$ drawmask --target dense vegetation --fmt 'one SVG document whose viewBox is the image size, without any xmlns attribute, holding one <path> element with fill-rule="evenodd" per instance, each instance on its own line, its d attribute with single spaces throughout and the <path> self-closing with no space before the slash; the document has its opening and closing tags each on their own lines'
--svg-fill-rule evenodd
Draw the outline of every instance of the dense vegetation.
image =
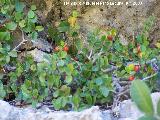
<svg viewBox="0 0 160 120">
<path fill-rule="evenodd" d="M 160 58 L 159 53 L 160 47 L 157 43 L 154 48 L 150 48 L 149 31 L 154 23 L 155 19 L 153 16 L 149 17 L 144 24 L 142 32 L 130 39 L 128 43 L 125 45 L 119 36 L 117 29 L 113 29 L 103 32 L 99 29 L 89 33 L 86 41 L 81 39 L 80 38 L 79 27 L 77 20 L 78 14 L 75 10 L 70 17 L 66 20 L 59 22 L 59 26 L 56 28 L 51 26 L 47 28 L 48 34 L 54 45 L 54 52 L 44 56 L 45 61 L 37 63 L 31 56 L 26 56 L 22 59 L 17 58 L 19 54 L 18 48 L 26 41 L 25 36 L 27 36 L 33 41 L 38 40 L 38 32 L 45 30 L 42 26 L 37 24 L 36 7 L 34 4 L 28 8 L 25 4 L 16 0 L 1 0 L 0 5 L 1 9 L 0 16 L 4 18 L 0 22 L 0 92 L 0 99 L 11 100 L 10 96 L 12 95 L 16 101 L 22 101 L 20 102 L 31 103 L 34 107 L 38 103 L 44 101 L 49 97 L 53 105 L 56 110 L 62 109 L 69 110 L 80 110 L 95 104 L 102 105 L 111 105 L 114 101 L 115 95 L 118 89 L 117 84 L 122 87 L 124 83 L 128 85 L 133 82 L 131 89 L 131 96 L 138 105 L 140 109 L 146 113 L 149 117 L 153 117 L 154 113 L 149 91 L 159 91 L 160 79 Z M 17 47 L 13 48 L 12 43 L 14 38 L 13 34 L 16 30 L 20 30 L 22 33 L 22 43 L 21 41 Z M 66 34 L 66 39 L 62 38 L 63 34 Z M 159 107 L 158 108 L 157 113 L 160 114 Z M 149 85 L 149 88 L 145 85 Z"/>
</svg>

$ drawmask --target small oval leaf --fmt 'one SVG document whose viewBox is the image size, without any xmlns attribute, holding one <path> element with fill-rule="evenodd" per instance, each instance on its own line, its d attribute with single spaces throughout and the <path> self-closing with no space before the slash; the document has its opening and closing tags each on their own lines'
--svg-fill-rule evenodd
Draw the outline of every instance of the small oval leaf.
<svg viewBox="0 0 160 120">
<path fill-rule="evenodd" d="M 15 30 L 17 28 L 17 24 L 13 22 L 8 23 L 6 24 L 6 28 L 9 30 Z"/>
<path fill-rule="evenodd" d="M 154 113 L 153 105 L 152 100 L 150 95 L 150 91 L 146 84 L 143 82 L 139 80 L 135 80 L 134 82 L 133 80 L 130 90 L 131 90 L 130 92 L 132 100 L 134 101 L 139 109 L 147 115 L 153 115 Z"/>
</svg>

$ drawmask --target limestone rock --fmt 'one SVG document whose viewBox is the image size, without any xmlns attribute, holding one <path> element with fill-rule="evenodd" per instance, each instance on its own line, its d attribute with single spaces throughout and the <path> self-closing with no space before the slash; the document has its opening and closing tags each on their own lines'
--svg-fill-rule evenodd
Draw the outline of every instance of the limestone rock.
<svg viewBox="0 0 160 120">
<path fill-rule="evenodd" d="M 119 108 L 120 115 L 120 119 L 118 120 L 138 120 L 138 118 L 143 116 L 144 114 L 140 111 L 139 110 L 135 104 L 136 103 L 134 103 L 130 100 L 127 100 L 123 101 L 120 105 L 120 110 Z M 160 93 L 152 93 L 151 95 L 155 111 L 156 111 L 157 107 L 158 100 L 160 100 Z"/>
<path fill-rule="evenodd" d="M 52 112 L 54 111 L 48 110 L 44 111 L 44 108 L 42 112 L 42 110 L 36 110 L 32 108 L 18 108 L 10 106 L 9 104 L 3 101 L 0 101 L 0 116 L 0 120 L 109 120 L 111 119 L 106 117 L 111 117 L 108 115 L 107 114 L 105 119 L 102 119 L 102 117 L 103 117 L 101 112 L 97 106 L 94 106 L 89 109 L 87 109 L 81 112 L 72 112 L 56 111 Z"/>
<path fill-rule="evenodd" d="M 71 2 L 71 0 L 28 0 L 26 4 L 36 4 L 37 8 L 37 12 L 39 19 L 38 19 L 41 24 L 45 26 L 49 23 L 49 25 L 55 26 L 56 22 L 62 20 L 67 19 L 68 17 L 71 13 L 73 9 L 75 9 L 80 13 L 80 17 L 78 19 L 81 29 L 80 30 L 82 35 L 81 35 L 83 39 L 86 39 L 86 36 L 89 31 L 93 31 L 94 29 L 99 28 L 104 31 L 106 31 L 111 28 L 116 28 L 123 37 L 128 40 L 132 39 L 132 36 L 139 33 L 142 30 L 143 24 L 149 16 L 154 15 L 156 18 L 155 24 L 152 30 L 151 31 L 150 39 L 154 42 L 155 45 L 156 41 L 160 40 L 160 33 L 159 35 L 160 29 L 160 13 L 159 15 L 160 8 L 160 4 L 159 0 L 123 0 L 124 4 L 119 6 L 117 5 L 91 6 L 83 5 L 79 6 L 69 5 L 64 5 L 64 2 Z M 133 3 L 137 2 L 141 1 L 143 5 L 133 5 Z M 98 2 L 95 0 L 87 0 L 87 2 L 92 2 L 94 1 Z M 132 4 L 125 5 L 126 1 Z M 80 0 L 81 2 L 84 0 Z"/>
<path fill-rule="evenodd" d="M 45 107 L 43 107 L 40 109 L 35 109 L 31 107 L 24 108 L 20 108 L 14 107 L 8 104 L 8 103 L 1 100 L 0 101 L 0 120 L 136 120 L 143 115 L 143 113 L 139 111 L 134 103 L 130 100 L 126 100 L 121 103 L 120 104 L 119 108 L 120 116 L 119 118 L 114 118 L 111 113 L 112 113 L 111 110 L 103 110 L 105 111 L 100 110 L 98 106 L 94 106 L 88 109 L 86 109 L 80 112 L 76 112 L 72 111 L 68 112 L 62 111 L 53 111 Z M 160 93 L 154 93 L 150 96 L 152 96 L 152 100 L 154 104 L 154 108 L 156 109 L 156 106 L 160 97 Z"/>
<path fill-rule="evenodd" d="M 9 103 L 2 101 L 0 101 L 0 120 L 6 120 L 8 117 L 10 113 L 11 112 L 12 112 L 13 107 L 9 105 Z"/>
<path fill-rule="evenodd" d="M 39 39 L 35 41 L 31 41 L 33 42 L 33 47 L 45 52 L 50 53 L 52 52 L 53 48 L 51 44 L 47 41 L 43 39 L 39 38 Z"/>
<path fill-rule="evenodd" d="M 35 49 L 27 52 L 27 54 L 31 55 L 33 57 L 34 61 L 39 62 L 46 61 L 47 62 L 49 61 L 45 58 L 45 54 L 46 55 L 48 54 L 36 48 Z"/>
</svg>

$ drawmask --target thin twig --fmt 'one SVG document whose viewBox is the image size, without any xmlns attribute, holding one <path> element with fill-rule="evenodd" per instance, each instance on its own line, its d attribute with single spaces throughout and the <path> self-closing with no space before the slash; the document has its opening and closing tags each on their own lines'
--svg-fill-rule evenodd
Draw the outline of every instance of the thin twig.
<svg viewBox="0 0 160 120">
<path fill-rule="evenodd" d="M 156 73 L 152 75 L 142 79 L 142 81 L 145 81 L 156 76 L 158 73 Z"/>
<path fill-rule="evenodd" d="M 148 64 L 158 61 L 156 60 L 158 59 L 155 58 L 151 59 L 151 60 L 146 62 L 146 64 Z"/>
<path fill-rule="evenodd" d="M 117 70 L 118 67 L 114 66 L 111 66 L 113 67 L 103 70 L 105 69 L 100 69 L 103 71 L 101 72 L 107 73 L 112 71 Z"/>
<path fill-rule="evenodd" d="M 99 57 L 99 56 L 103 54 L 105 52 L 102 52 L 102 48 L 99 53 L 96 55 L 95 56 L 92 62 L 92 63 L 96 63 L 95 62 Z"/>
<path fill-rule="evenodd" d="M 127 89 L 123 91 L 117 95 L 119 97 L 126 94 L 127 93 L 129 93 L 130 89 Z"/>
<path fill-rule="evenodd" d="M 24 36 L 24 33 L 21 29 L 22 35 L 22 41 L 17 45 L 19 46 L 16 46 L 13 50 L 13 51 L 18 49 L 21 45 L 25 44 L 26 40 L 27 41 Z"/>
<path fill-rule="evenodd" d="M 90 51 L 89 59 L 91 59 L 93 52 L 93 50 Z"/>
<path fill-rule="evenodd" d="M 103 69 L 102 68 L 102 72 L 108 73 L 109 72 L 117 70 L 119 67 L 115 66 L 111 66 L 111 68 Z M 149 64 L 157 61 L 157 59 L 155 58 L 152 59 L 146 62 L 146 64 Z M 140 64 L 134 63 L 132 64 L 138 65 Z"/>
<path fill-rule="evenodd" d="M 81 70 L 81 66 L 80 62 L 77 61 L 72 58 L 70 59 L 72 60 L 77 63 L 77 64 L 80 68 Z"/>
</svg>

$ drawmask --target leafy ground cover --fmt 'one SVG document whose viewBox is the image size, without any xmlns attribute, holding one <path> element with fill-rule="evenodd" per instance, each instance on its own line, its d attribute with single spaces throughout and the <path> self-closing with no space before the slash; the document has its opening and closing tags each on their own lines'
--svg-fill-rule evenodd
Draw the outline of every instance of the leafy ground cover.
<svg viewBox="0 0 160 120">
<path fill-rule="evenodd" d="M 80 39 L 80 27 L 77 20 L 78 14 L 75 10 L 67 20 L 60 21 L 57 28 L 49 25 L 47 29 L 49 38 L 50 38 L 54 47 L 54 52 L 43 57 L 48 60 L 38 63 L 33 60 L 32 56 L 26 56 L 19 61 L 18 56 L 21 51 L 19 51 L 19 47 L 26 42 L 25 36 L 27 36 L 34 41 L 38 39 L 38 33 L 44 30 L 43 26 L 37 24 L 36 8 L 35 4 L 27 8 L 23 2 L 8 0 L 1 0 L 0 3 L 1 10 L 0 17 L 3 17 L 0 26 L 0 98 L 8 101 L 12 100 L 21 101 L 21 103 L 28 103 L 34 106 L 38 103 L 48 100 L 52 102 L 54 109 L 58 110 L 62 109 L 67 110 L 80 110 L 95 105 L 101 105 L 106 107 L 107 109 L 115 107 L 119 101 L 130 98 L 129 92 L 131 84 L 131 97 L 137 104 L 141 110 L 152 117 L 154 114 L 152 107 L 152 103 L 149 96 L 149 92 L 160 91 L 160 58 L 159 53 L 160 47 L 158 42 L 154 48 L 150 46 L 149 35 L 149 31 L 154 23 L 155 19 L 154 16 L 149 17 L 144 24 L 143 30 L 131 39 L 129 39 L 127 44 L 124 44 L 119 36 L 118 31 L 114 28 L 110 30 L 103 32 L 99 29 L 89 33 L 86 41 Z M 22 33 L 22 40 L 16 48 L 12 48 L 13 38 L 14 38 L 13 34 L 18 28 Z M 140 105 L 146 100 L 146 104 Z M 65 33 L 65 39 L 62 37 Z M 159 115 L 159 106 L 157 112 Z M 139 93 L 144 93 L 143 95 Z M 141 99 L 134 99 L 139 98 Z"/>
</svg>

